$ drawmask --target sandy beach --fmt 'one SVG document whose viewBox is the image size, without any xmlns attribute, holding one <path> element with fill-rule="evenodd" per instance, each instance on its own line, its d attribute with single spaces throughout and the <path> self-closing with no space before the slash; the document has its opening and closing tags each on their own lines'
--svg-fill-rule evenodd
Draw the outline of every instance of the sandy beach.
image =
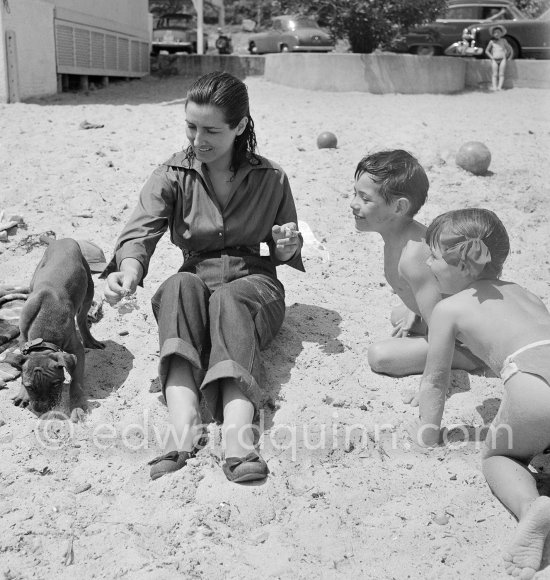
<svg viewBox="0 0 550 580">
<path fill-rule="evenodd" d="M 549 214 L 550 90 L 523 89 L 443 95 L 385 95 L 315 92 L 273 85 L 259 77 L 247 78 L 260 153 L 282 165 L 290 177 L 300 220 L 308 225 L 325 251 L 308 244 L 304 249 L 306 274 L 282 266 L 277 271 L 286 288 L 287 314 L 283 328 L 264 356 L 265 397 L 260 428 L 263 454 L 272 473 L 264 484 L 240 486 L 227 481 L 220 467 L 222 456 L 219 426 L 208 424 L 208 443 L 184 470 L 151 482 L 147 462 L 159 454 L 168 413 L 156 381 L 158 338 L 149 300 L 160 283 L 181 264 L 181 255 L 165 235 L 157 249 L 147 278 L 137 294 L 138 309 L 124 315 L 105 304 L 102 319 L 91 327 L 94 337 L 105 342 L 106 350 L 87 350 L 85 381 L 92 408 L 84 423 L 42 421 L 10 401 L 20 385 L 16 379 L 0 392 L 0 572 L 6 580 L 33 578 L 230 579 L 504 579 L 501 553 L 516 527 L 515 520 L 492 495 L 479 469 L 484 435 L 499 406 L 503 388 L 499 380 L 455 372 L 443 422 L 452 430 L 448 446 L 421 453 L 411 450 L 402 426 L 418 412 L 402 402 L 403 392 L 418 385 L 419 375 L 397 380 L 372 373 L 366 357 L 370 343 L 391 334 L 389 315 L 395 298 L 384 279 L 381 237 L 356 232 L 350 208 L 355 166 L 363 155 L 383 148 L 404 148 L 420 158 L 430 178 L 429 199 L 417 218 L 426 223 L 445 210 L 481 206 L 495 211 L 508 229 L 512 250 L 502 277 L 526 286 L 550 306 Z M 62 94 L 35 102 L 0 105 L 0 211 L 24 216 L 26 225 L 0 244 L 0 283 L 28 283 L 45 247 L 40 244 L 28 251 L 22 243 L 28 236 L 54 230 L 56 236 L 89 239 L 100 245 L 108 258 L 143 184 L 153 169 L 184 145 L 184 100 L 188 79 L 148 77 L 84 94 Z M 489 172 L 477 177 L 455 166 L 455 155 L 462 143 L 473 140 L 484 142 L 493 154 Z M 550 490 L 550 461 L 541 456 L 533 466 L 545 494 Z M 337 149 L 317 149 L 316 138 L 323 131 L 333 131 L 339 140 Z M 102 127 L 86 130 L 79 127 L 85 121 Z M 550 578 L 550 568 L 539 572 L 536 578 Z"/>
</svg>

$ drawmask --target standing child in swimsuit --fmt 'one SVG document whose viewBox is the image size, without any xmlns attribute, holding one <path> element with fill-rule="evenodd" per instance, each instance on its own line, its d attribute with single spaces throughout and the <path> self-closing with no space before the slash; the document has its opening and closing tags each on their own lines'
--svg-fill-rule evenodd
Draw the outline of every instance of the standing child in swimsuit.
<svg viewBox="0 0 550 580">
<path fill-rule="evenodd" d="M 494 213 L 488 210 L 473 208 L 448 212 L 436 218 L 428 228 L 426 239 L 432 253 L 428 263 L 443 293 L 452 295 L 435 305 L 430 324 L 429 350 L 419 395 L 420 420 L 413 427 L 413 437 L 421 446 L 435 446 L 442 440 L 440 428 L 448 386 L 455 340 L 461 340 L 504 380 L 504 393 L 500 408 L 488 432 L 482 462 L 483 473 L 493 493 L 520 520 L 517 532 L 504 557 L 508 574 L 530 579 L 540 567 L 544 544 L 550 532 L 550 497 L 539 496 L 535 480 L 527 467 L 533 457 L 550 447 L 550 314 L 542 301 L 530 292 L 516 284 L 499 280 L 502 266 L 509 252 L 508 235 L 502 223 Z"/>
<path fill-rule="evenodd" d="M 485 51 L 486 55 L 491 59 L 492 69 L 492 91 L 501 90 L 503 86 L 507 61 L 513 57 L 513 49 L 504 37 L 507 33 L 506 28 L 502 25 L 496 25 L 490 28 L 491 39 L 488 44 Z"/>
</svg>

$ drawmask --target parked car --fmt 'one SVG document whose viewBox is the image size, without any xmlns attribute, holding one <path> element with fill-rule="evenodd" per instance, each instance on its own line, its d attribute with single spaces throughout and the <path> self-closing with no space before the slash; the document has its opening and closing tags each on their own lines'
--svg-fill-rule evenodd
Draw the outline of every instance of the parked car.
<svg viewBox="0 0 550 580">
<path fill-rule="evenodd" d="M 395 39 L 391 47 L 395 52 L 406 52 L 421 55 L 440 55 L 444 54 L 445 49 L 454 43 L 461 40 L 464 28 L 473 24 L 484 21 L 525 19 L 525 15 L 509 0 L 449 0 L 447 9 L 443 17 L 431 23 L 411 29 L 408 33 Z"/>
<path fill-rule="evenodd" d="M 334 43 L 330 35 L 319 27 L 316 21 L 309 17 L 301 16 L 286 15 L 272 18 L 268 25 L 267 30 L 250 35 L 248 49 L 251 54 L 257 54 L 281 52 L 328 52 L 334 49 Z"/>
<path fill-rule="evenodd" d="M 506 30 L 505 38 L 511 46 L 514 54 L 514 58 L 525 58 L 550 59 L 550 9 L 535 19 L 519 19 L 511 22 L 507 21 L 476 24 L 466 28 L 463 32 L 462 41 L 454 43 L 444 52 L 449 56 L 484 56 L 486 47 L 491 37 L 490 31 L 491 27 L 497 24 L 503 24 Z"/>
<path fill-rule="evenodd" d="M 183 52 L 190 54 L 197 52 L 197 28 L 193 26 L 194 16 L 188 13 L 174 13 L 172 14 L 164 14 L 154 21 L 153 26 L 152 54 L 156 55 L 162 50 L 172 53 Z M 208 35 L 204 34 L 203 46 L 205 53 L 208 47 Z"/>
</svg>

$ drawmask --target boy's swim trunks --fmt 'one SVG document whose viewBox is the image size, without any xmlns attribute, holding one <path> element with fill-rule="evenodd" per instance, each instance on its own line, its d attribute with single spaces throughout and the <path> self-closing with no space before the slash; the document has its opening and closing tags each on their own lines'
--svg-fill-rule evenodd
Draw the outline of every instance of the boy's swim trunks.
<svg viewBox="0 0 550 580">
<path fill-rule="evenodd" d="M 519 349 L 507 357 L 504 361 L 500 374 L 501 378 L 505 382 L 514 375 L 519 372 L 524 372 L 537 375 L 550 385 L 550 340 L 543 340 L 526 345 Z"/>
</svg>

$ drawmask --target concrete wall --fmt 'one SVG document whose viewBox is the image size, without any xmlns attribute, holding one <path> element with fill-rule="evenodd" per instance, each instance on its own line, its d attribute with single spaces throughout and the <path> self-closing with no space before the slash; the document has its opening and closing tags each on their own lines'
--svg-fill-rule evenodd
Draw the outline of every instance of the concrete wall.
<svg viewBox="0 0 550 580">
<path fill-rule="evenodd" d="M 424 93 L 454 93 L 463 90 L 466 64 L 462 59 L 447 57 L 423 57 L 412 55 L 382 54 L 317 54 L 287 53 L 266 55 L 265 72 L 264 76 L 269 81 L 295 87 L 315 90 L 340 91 L 358 91 L 378 94 L 391 93 L 417 94 Z"/>
<path fill-rule="evenodd" d="M 524 87 L 531 88 L 543 88 L 550 89 L 550 61 L 546 60 L 520 60 L 512 60 L 507 65 L 504 88 Z M 491 86 L 491 79 L 492 73 L 491 64 L 489 60 L 466 59 L 465 84 L 466 88 L 487 88 Z"/>
<path fill-rule="evenodd" d="M 151 61 L 151 73 L 159 76 L 180 75 L 193 78 L 215 70 L 223 70 L 240 77 L 264 75 L 267 80 L 285 85 L 316 90 L 341 91 L 358 91 L 376 93 L 451 93 L 469 89 L 484 89 L 491 85 L 491 68 L 489 60 L 449 57 L 420 57 L 411 55 L 307 54 L 291 53 L 260 56 L 216 55 L 160 55 Z M 550 88 L 550 61 L 538 60 L 516 60 L 509 63 L 505 88 L 521 87 L 538 88 Z"/>
<path fill-rule="evenodd" d="M 250 76 L 260 76 L 264 74 L 265 58 L 260 56 L 215 55 L 166 55 L 162 54 L 157 57 L 151 57 L 151 73 L 156 76 L 184 75 L 188 78 L 196 78 L 206 73 L 218 70 L 228 72 L 241 79 Z"/>
<path fill-rule="evenodd" d="M 8 70 L 8 64 L 12 59 L 6 53 L 6 33 L 10 31 L 14 33 L 16 62 L 11 68 L 10 77 L 18 86 L 11 86 L 11 94 L 17 92 L 19 100 L 39 95 L 56 94 L 57 86 L 53 18 L 54 9 L 51 3 L 40 0 L 18 0 L 8 2 L 9 11 L 4 3 L 0 1 L 0 28 L 2 49 L 0 53 L 0 102 L 7 102 L 14 99 L 9 99 Z"/>
</svg>

